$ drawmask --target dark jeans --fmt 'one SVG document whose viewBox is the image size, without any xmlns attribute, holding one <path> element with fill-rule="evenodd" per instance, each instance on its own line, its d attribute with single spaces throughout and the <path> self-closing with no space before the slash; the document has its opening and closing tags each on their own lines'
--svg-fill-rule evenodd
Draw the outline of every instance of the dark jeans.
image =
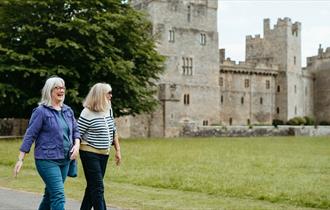
<svg viewBox="0 0 330 210">
<path fill-rule="evenodd" d="M 80 156 L 82 163 L 87 185 L 84 196 L 81 206 L 80 210 L 89 210 L 93 207 L 94 210 L 106 210 L 106 204 L 104 198 L 104 189 L 103 178 L 105 173 L 109 155 L 103 155 L 85 151 L 80 151 Z"/>
<path fill-rule="evenodd" d="M 62 160 L 40 160 L 36 159 L 35 162 L 37 170 L 46 185 L 43 198 L 38 209 L 39 210 L 64 210 L 65 208 L 64 182 L 68 173 L 69 161 L 64 159 Z"/>
</svg>

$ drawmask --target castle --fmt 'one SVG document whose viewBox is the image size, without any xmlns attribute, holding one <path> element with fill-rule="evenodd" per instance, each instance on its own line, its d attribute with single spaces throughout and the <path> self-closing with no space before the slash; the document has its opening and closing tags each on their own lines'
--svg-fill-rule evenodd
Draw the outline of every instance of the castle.
<svg viewBox="0 0 330 210">
<path fill-rule="evenodd" d="M 265 19 L 263 36 L 246 36 L 246 61 L 237 63 L 225 57 L 225 49 L 218 49 L 217 15 L 218 1 L 211 0 L 130 0 L 130 4 L 137 9 L 146 11 L 153 24 L 153 33 L 157 38 L 157 50 L 166 57 L 165 73 L 161 76 L 158 82 L 158 98 L 160 104 L 156 111 L 151 114 L 118 118 L 116 122 L 123 137 L 137 136 L 148 137 L 168 137 L 179 136 L 184 126 L 191 124 L 196 126 L 229 125 L 244 125 L 257 124 L 270 125 L 274 119 L 286 121 L 296 116 L 308 116 L 313 117 L 318 121 L 330 121 L 330 88 L 327 84 L 330 79 L 330 48 L 323 50 L 320 45 L 318 55 L 307 58 L 307 67 L 301 68 L 301 26 L 299 22 L 292 23 L 289 18 L 279 19 L 272 28 L 269 19 Z"/>
</svg>

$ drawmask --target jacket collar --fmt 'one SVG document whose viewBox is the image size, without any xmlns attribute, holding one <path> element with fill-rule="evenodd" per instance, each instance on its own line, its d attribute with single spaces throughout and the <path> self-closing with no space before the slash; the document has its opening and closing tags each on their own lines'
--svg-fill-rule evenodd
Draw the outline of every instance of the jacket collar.
<svg viewBox="0 0 330 210">
<path fill-rule="evenodd" d="M 67 111 L 69 108 L 67 105 L 63 104 L 62 107 L 62 111 Z M 51 106 L 47 106 L 43 104 L 42 106 L 45 108 L 52 110 L 56 110 Z"/>
</svg>

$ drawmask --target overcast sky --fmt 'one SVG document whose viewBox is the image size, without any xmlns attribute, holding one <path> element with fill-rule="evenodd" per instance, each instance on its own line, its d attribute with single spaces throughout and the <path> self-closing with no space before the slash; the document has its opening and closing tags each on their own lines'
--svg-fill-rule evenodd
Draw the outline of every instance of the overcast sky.
<svg viewBox="0 0 330 210">
<path fill-rule="evenodd" d="M 299 21 L 302 25 L 302 65 L 305 66 L 306 58 L 317 54 L 319 44 L 322 44 L 322 48 L 330 47 L 330 0 L 219 0 L 218 15 L 219 47 L 226 49 L 226 57 L 231 57 L 232 60 L 241 61 L 245 61 L 245 39 L 246 35 L 253 35 L 260 34 L 263 38 L 263 18 L 270 18 L 271 29 L 277 23 L 277 19 L 280 18 L 289 17 L 293 23 Z"/>
</svg>

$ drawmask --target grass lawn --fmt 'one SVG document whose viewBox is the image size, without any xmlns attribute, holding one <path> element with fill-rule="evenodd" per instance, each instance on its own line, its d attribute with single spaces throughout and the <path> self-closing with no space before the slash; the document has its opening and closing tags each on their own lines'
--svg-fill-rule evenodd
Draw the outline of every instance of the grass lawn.
<svg viewBox="0 0 330 210">
<path fill-rule="evenodd" d="M 232 210 L 283 209 L 330 209 L 330 137 L 263 137 L 261 138 L 219 138 L 149 139 L 122 139 L 121 144 L 123 160 L 121 167 L 115 167 L 113 159 L 109 161 L 105 182 L 106 190 L 105 194 L 107 203 L 113 206 L 132 209 L 228 209 Z M 0 186 L 42 193 L 43 183 L 36 171 L 32 154 L 28 155 L 20 175 L 16 179 L 12 177 L 12 171 L 17 158 L 20 140 L 12 141 L 0 140 Z M 65 189 L 68 197 L 74 199 L 81 200 L 84 192 L 85 182 L 80 164 L 79 178 L 68 178 Z"/>
</svg>

